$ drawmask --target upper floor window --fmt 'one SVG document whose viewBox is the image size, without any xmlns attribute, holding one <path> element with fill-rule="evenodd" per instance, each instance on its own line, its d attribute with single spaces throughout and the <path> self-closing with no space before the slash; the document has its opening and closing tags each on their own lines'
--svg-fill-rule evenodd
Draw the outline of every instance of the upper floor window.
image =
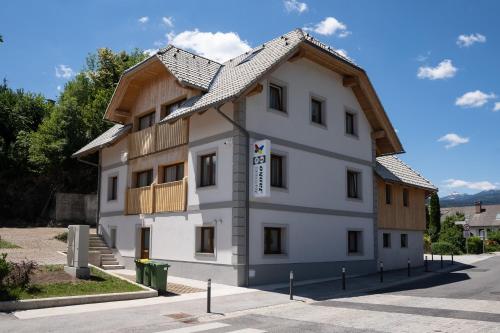
<svg viewBox="0 0 500 333">
<path fill-rule="evenodd" d="M 108 178 L 108 201 L 116 200 L 117 198 L 117 192 L 118 180 L 118 176 L 113 176 Z"/>
<path fill-rule="evenodd" d="M 182 180 L 184 176 L 184 163 L 180 163 L 178 164 L 166 166 L 163 169 L 163 179 L 165 183 L 171 182 L 178 181 Z"/>
<path fill-rule="evenodd" d="M 276 187 L 283 188 L 285 187 L 285 157 L 279 155 L 273 154 L 271 154 L 271 178 L 270 183 L 272 187 Z"/>
<path fill-rule="evenodd" d="M 406 189 L 403 189 L 403 203 L 404 207 L 408 207 L 409 205 L 409 193 L 408 189 L 404 188 Z"/>
<path fill-rule="evenodd" d="M 350 112 L 346 112 L 345 115 L 345 133 L 349 135 L 356 136 L 357 136 L 357 118 L 355 113 Z"/>
<path fill-rule="evenodd" d="M 324 108 L 324 102 L 316 98 L 311 98 L 311 121 L 316 124 L 325 125 Z"/>
<path fill-rule="evenodd" d="M 174 102 L 174 103 L 162 105 L 161 110 L 161 117 L 162 119 L 166 117 L 177 110 L 180 106 L 186 99 L 184 97 L 184 99 Z"/>
<path fill-rule="evenodd" d="M 385 196 L 386 204 L 388 204 L 388 205 L 392 203 L 392 186 L 388 184 L 386 184 L 385 187 Z"/>
<path fill-rule="evenodd" d="M 360 172 L 349 170 L 347 172 L 347 197 L 349 198 L 360 199 L 361 197 L 361 176 Z"/>
<path fill-rule="evenodd" d="M 148 114 L 140 117 L 139 116 L 138 123 L 138 130 L 142 130 L 147 128 L 153 126 L 155 122 L 155 112 L 152 112 Z"/>
<path fill-rule="evenodd" d="M 269 107 L 274 110 L 283 111 L 281 112 L 286 112 L 286 107 L 285 103 L 286 99 L 285 97 L 286 89 L 285 87 L 274 83 L 270 83 L 269 86 Z"/>
<path fill-rule="evenodd" d="M 216 184 L 216 153 L 212 153 L 210 154 L 202 155 L 199 160 L 200 162 L 200 180 L 199 187 L 211 186 Z"/>
<path fill-rule="evenodd" d="M 142 187 L 149 186 L 152 184 L 153 180 L 153 171 L 151 168 L 150 170 L 140 171 L 142 172 L 137 172 L 135 177 L 136 181 L 135 183 L 136 187 Z"/>
</svg>

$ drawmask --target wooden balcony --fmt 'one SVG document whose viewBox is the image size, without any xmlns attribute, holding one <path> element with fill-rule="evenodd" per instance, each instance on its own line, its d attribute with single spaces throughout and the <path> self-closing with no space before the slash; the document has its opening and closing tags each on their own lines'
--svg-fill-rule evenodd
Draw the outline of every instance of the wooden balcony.
<svg viewBox="0 0 500 333">
<path fill-rule="evenodd" d="M 130 215 L 139 214 L 148 214 L 160 212 L 178 212 L 186 210 L 187 194 L 187 176 L 183 180 L 173 182 L 158 184 L 153 184 L 150 186 L 138 188 L 131 188 L 127 190 L 127 201 L 126 213 Z"/>
<path fill-rule="evenodd" d="M 131 159 L 157 152 L 176 147 L 188 143 L 188 120 L 184 119 L 181 119 L 171 124 L 169 123 L 164 123 L 156 124 L 143 130 L 130 134 L 128 138 L 128 158 Z"/>
</svg>

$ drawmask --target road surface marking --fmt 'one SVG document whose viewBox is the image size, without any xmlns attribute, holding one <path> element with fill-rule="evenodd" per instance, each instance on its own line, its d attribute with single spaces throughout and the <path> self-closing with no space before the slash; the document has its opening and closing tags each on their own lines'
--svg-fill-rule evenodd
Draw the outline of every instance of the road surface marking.
<svg viewBox="0 0 500 333">
<path fill-rule="evenodd" d="M 158 333 L 190 333 L 199 332 L 230 326 L 229 324 L 228 324 L 216 322 L 212 323 L 202 324 L 201 325 L 186 327 L 175 329 L 165 331 L 157 332 Z"/>
</svg>

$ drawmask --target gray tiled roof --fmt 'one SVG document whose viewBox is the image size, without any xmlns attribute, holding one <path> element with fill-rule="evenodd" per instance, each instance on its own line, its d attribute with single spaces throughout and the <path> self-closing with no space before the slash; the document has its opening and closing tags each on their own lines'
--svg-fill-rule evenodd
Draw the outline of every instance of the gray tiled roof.
<svg viewBox="0 0 500 333">
<path fill-rule="evenodd" d="M 497 219 L 497 215 L 500 214 L 500 205 L 496 204 L 497 205 L 482 205 L 482 212 L 478 214 L 475 206 L 453 207 L 441 208 L 441 219 L 443 222 L 446 217 L 460 213 L 464 214 L 465 218 L 469 225 L 474 227 L 493 226 L 500 226 L 500 219 Z"/>
<path fill-rule="evenodd" d="M 383 179 L 388 181 L 402 183 L 434 191 L 438 189 L 433 184 L 394 155 L 388 155 L 386 156 L 377 157 L 377 162 L 375 168 L 375 172 Z"/>
<path fill-rule="evenodd" d="M 170 45 L 156 53 L 156 55 L 173 75 L 183 84 L 190 85 L 205 91 L 209 89 L 210 84 L 214 78 L 221 66 L 219 63 L 175 47 L 175 46 Z"/>
<path fill-rule="evenodd" d="M 174 119 L 194 112 L 203 110 L 217 105 L 238 96 L 260 80 L 262 76 L 294 52 L 300 43 L 305 41 L 330 53 L 335 56 L 356 66 L 352 61 L 341 55 L 332 48 L 318 41 L 308 34 L 306 34 L 300 29 L 296 29 L 284 35 L 274 39 L 222 64 L 217 74 L 211 83 L 208 92 L 200 96 L 194 97 L 184 103 L 181 107 L 164 119 L 165 120 Z M 241 62 L 247 57 L 255 51 L 259 51 L 250 61 Z"/>
<path fill-rule="evenodd" d="M 79 150 L 72 155 L 73 157 L 77 157 L 90 154 L 96 151 L 112 144 L 118 140 L 126 134 L 131 127 L 131 125 L 126 125 L 116 124 L 109 129 L 105 132 L 96 138 Z"/>
</svg>

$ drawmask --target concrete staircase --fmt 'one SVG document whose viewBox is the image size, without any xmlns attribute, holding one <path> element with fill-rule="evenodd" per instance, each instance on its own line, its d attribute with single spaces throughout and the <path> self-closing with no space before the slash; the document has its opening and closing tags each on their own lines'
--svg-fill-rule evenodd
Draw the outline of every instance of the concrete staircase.
<svg viewBox="0 0 500 333">
<path fill-rule="evenodd" d="M 118 260 L 115 257 L 112 251 L 106 244 L 104 240 L 101 235 L 91 234 L 89 236 L 89 251 L 99 251 L 101 255 L 101 267 L 106 270 L 117 269 L 124 269 L 124 266 L 119 264 Z"/>
</svg>

